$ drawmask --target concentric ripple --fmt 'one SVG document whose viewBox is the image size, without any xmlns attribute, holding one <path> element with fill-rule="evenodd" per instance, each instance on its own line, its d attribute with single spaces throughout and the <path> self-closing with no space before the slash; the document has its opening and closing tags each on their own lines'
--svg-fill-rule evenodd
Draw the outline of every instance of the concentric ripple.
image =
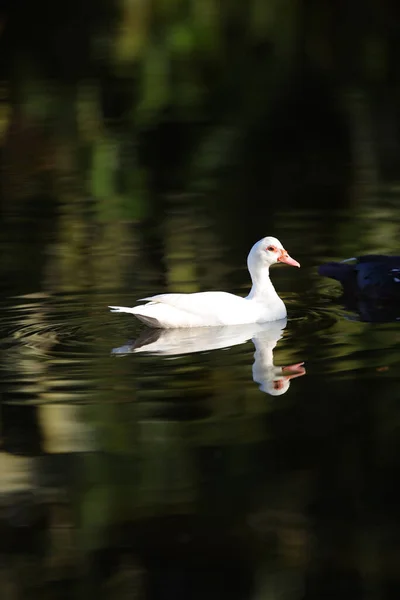
<svg viewBox="0 0 400 600">
<path fill-rule="evenodd" d="M 115 294 L 66 294 L 50 295 L 41 294 L 8 298 L 2 307 L 0 322 L 0 348 L 3 354 L 1 385 L 4 400 L 11 403 L 74 402 L 98 402 L 101 398 L 108 402 L 130 402 L 133 398 L 158 399 L 194 397 L 205 398 L 214 393 L 217 385 L 223 395 L 229 387 L 254 387 L 251 370 L 255 348 L 250 337 L 234 346 L 221 347 L 198 353 L 189 352 L 184 356 L 149 356 L 114 351 L 131 345 L 146 328 L 130 315 L 112 315 L 107 306 L 115 301 Z M 348 311 L 328 289 L 326 293 L 297 295 L 288 293 L 284 299 L 288 310 L 288 322 L 273 351 L 274 365 L 283 366 L 305 362 L 308 380 L 316 373 L 324 373 L 328 382 L 330 377 L 398 377 L 399 322 L 373 323 L 357 320 L 356 314 Z M 132 297 L 124 297 L 119 294 L 118 304 L 131 304 Z"/>
<path fill-rule="evenodd" d="M 104 355 L 108 355 L 109 338 L 113 332 L 104 301 L 97 296 L 80 294 L 72 295 L 51 295 L 38 294 L 29 296 L 9 298 L 7 304 L 2 307 L 0 323 L 0 346 L 3 350 L 2 379 L 2 387 L 13 401 L 23 400 L 24 402 L 81 400 L 91 395 L 97 381 L 98 363 Z"/>
</svg>

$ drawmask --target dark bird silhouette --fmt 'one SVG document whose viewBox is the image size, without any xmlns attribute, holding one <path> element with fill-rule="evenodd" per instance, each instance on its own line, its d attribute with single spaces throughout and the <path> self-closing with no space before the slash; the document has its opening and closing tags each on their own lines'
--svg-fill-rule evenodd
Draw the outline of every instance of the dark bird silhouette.
<svg viewBox="0 0 400 600">
<path fill-rule="evenodd" d="M 388 321 L 397 320 L 400 315 L 400 256 L 394 256 L 371 254 L 348 259 L 341 262 L 329 262 L 319 266 L 318 273 L 323 276 L 333 279 L 341 283 L 343 290 L 343 295 L 342 299 L 347 308 L 358 311 L 362 319 L 368 321 Z"/>
</svg>

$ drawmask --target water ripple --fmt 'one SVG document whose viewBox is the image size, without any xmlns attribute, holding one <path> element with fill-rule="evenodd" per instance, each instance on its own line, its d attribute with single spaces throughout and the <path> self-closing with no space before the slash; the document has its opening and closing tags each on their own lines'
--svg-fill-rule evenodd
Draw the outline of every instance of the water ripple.
<svg viewBox="0 0 400 600">
<path fill-rule="evenodd" d="M 30 403 L 51 402 L 85 402 L 98 401 L 101 395 L 113 397 L 115 401 L 129 401 L 139 394 L 140 398 L 183 398 L 188 395 L 205 399 L 219 387 L 222 394 L 230 387 L 253 385 L 250 372 L 254 354 L 254 344 L 249 341 L 230 348 L 177 357 L 131 355 L 127 360 L 116 360 L 111 351 L 136 339 L 146 328 L 129 315 L 116 316 L 109 313 L 107 305 L 115 301 L 115 294 L 77 294 L 42 294 L 10 298 L 3 303 L 0 320 L 0 349 L 3 353 L 2 370 L 2 385 L 6 401 Z M 400 337 L 398 323 L 370 323 L 354 320 L 328 287 L 323 293 L 307 292 L 302 295 L 288 292 L 284 298 L 288 311 L 288 323 L 274 351 L 274 360 L 276 365 L 288 365 L 305 361 L 308 377 L 323 372 L 328 381 L 330 377 L 363 377 L 376 376 L 390 378 L 398 376 L 398 348 Z M 118 294 L 118 303 L 132 304 L 132 298 Z M 133 297 L 140 297 L 141 293 L 136 291 Z"/>
</svg>

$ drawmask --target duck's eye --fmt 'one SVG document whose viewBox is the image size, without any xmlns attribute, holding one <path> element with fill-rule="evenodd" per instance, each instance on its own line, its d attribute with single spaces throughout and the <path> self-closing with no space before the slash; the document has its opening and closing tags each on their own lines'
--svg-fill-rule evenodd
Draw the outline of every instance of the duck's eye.
<svg viewBox="0 0 400 600">
<path fill-rule="evenodd" d="M 271 252 L 275 252 L 276 250 L 277 249 L 273 246 L 269 246 L 268 245 L 267 250 Z"/>
</svg>

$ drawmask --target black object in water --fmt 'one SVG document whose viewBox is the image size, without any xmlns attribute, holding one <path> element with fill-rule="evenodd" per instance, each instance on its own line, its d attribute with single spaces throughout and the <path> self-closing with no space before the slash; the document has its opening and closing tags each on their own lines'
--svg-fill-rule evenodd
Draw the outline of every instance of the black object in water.
<svg viewBox="0 0 400 600">
<path fill-rule="evenodd" d="M 320 275 L 334 279 L 342 284 L 343 292 L 342 302 L 351 310 L 356 310 L 364 321 L 393 321 L 400 318 L 400 256 L 376 255 L 365 255 L 339 262 L 330 262 L 320 265 L 317 271 Z"/>
</svg>

